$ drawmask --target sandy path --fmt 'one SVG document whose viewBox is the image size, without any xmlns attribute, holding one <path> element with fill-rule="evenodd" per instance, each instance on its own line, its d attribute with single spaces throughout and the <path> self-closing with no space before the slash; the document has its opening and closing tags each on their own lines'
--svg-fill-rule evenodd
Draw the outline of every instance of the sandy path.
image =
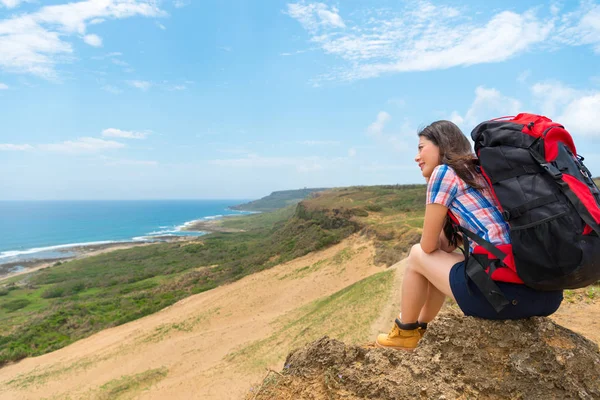
<svg viewBox="0 0 600 400">
<path fill-rule="evenodd" d="M 104 392 L 101 386 L 112 380 L 141 373 L 150 369 L 167 368 L 167 376 L 152 386 L 151 390 L 138 393 L 136 398 L 169 399 L 235 399 L 243 397 L 250 385 L 263 377 L 264 371 L 252 373 L 237 371 L 234 365 L 222 360 L 226 355 L 242 345 L 268 336 L 273 330 L 271 323 L 278 317 L 316 299 L 332 294 L 353 283 L 384 269 L 372 264 L 374 252 L 372 243 L 358 236 L 354 236 L 341 243 L 323 251 L 313 253 L 222 287 L 187 298 L 157 313 L 125 325 L 105 330 L 58 351 L 38 357 L 26 359 L 0 370 L 0 399 L 74 398 L 102 398 Z M 343 270 L 337 263 L 326 263 L 311 273 L 299 274 L 299 270 L 323 260 L 330 259 L 346 248 L 353 248 L 354 256 L 343 264 Z"/>
</svg>

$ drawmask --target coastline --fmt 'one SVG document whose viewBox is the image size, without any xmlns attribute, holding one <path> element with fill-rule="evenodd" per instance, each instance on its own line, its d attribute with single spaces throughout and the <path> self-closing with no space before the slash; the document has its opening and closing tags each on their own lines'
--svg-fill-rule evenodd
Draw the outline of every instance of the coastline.
<svg viewBox="0 0 600 400">
<path fill-rule="evenodd" d="M 64 257 L 45 258 L 16 261 L 0 264 L 0 282 L 13 277 L 43 269 L 56 264 L 84 258 L 118 250 L 163 243 L 183 241 L 192 241 L 206 235 L 182 235 L 167 234 L 160 236 L 148 236 L 147 240 L 141 241 L 132 240 L 103 243 L 76 245 L 57 250 L 60 252 L 65 253 Z M 237 217 L 254 214 L 254 212 L 247 212 L 247 214 L 223 215 L 190 221 L 177 227 L 177 230 L 183 232 L 197 232 L 206 234 L 215 233 L 230 233 L 245 232 L 242 229 L 226 228 L 222 226 L 222 221 L 226 218 Z"/>
<path fill-rule="evenodd" d="M 62 258 L 58 258 L 38 259 L 22 261 L 16 261 L 4 264 L 0 264 L 0 282 L 12 277 L 32 272 L 46 268 L 59 262 L 64 263 L 72 260 L 76 260 L 94 256 L 109 252 L 137 247 L 153 245 L 160 243 L 182 241 L 196 240 L 199 236 L 164 236 L 162 237 L 156 237 L 154 241 L 135 241 L 106 243 L 102 244 L 82 245 L 67 248 L 66 253 L 75 253 L 75 256 L 66 256 Z M 11 271 L 16 267 L 22 267 L 22 269 L 15 271 Z"/>
</svg>

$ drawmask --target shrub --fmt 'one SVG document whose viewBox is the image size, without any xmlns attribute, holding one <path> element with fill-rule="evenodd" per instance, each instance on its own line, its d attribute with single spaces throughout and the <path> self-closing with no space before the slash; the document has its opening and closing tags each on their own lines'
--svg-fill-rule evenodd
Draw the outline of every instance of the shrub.
<svg viewBox="0 0 600 400">
<path fill-rule="evenodd" d="M 382 206 L 374 204 L 370 204 L 364 207 L 368 211 L 375 212 L 379 212 L 383 210 Z"/>
<path fill-rule="evenodd" d="M 25 307 L 31 303 L 29 300 L 25 299 L 16 299 L 7 302 L 1 305 L 1 307 L 7 310 L 8 312 L 12 312 L 20 309 Z"/>
<path fill-rule="evenodd" d="M 85 284 L 79 280 L 75 282 L 71 282 L 64 284 L 53 285 L 53 286 L 45 290 L 41 295 L 42 298 L 57 298 L 61 297 L 70 296 L 78 293 L 85 289 Z"/>
</svg>

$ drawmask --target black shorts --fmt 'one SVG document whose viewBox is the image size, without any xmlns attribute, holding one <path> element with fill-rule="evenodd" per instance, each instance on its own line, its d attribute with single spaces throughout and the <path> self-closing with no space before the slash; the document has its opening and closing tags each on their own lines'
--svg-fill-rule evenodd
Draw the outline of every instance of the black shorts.
<svg viewBox="0 0 600 400">
<path fill-rule="evenodd" d="M 495 282 L 510 303 L 498 314 L 472 281 L 465 275 L 464 262 L 459 262 L 453 266 L 450 272 L 450 287 L 458 305 L 465 315 L 487 319 L 503 320 L 508 319 L 520 319 L 535 316 L 547 316 L 553 314 L 559 307 L 563 299 L 563 291 L 538 291 L 521 284 L 517 284 L 501 282 Z"/>
</svg>

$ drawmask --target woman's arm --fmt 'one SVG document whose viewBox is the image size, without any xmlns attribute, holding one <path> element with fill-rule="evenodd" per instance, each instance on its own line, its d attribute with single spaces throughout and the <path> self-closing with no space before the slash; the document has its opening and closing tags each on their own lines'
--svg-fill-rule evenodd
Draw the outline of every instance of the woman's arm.
<svg viewBox="0 0 600 400">
<path fill-rule="evenodd" d="M 450 243 L 443 230 L 440 234 L 439 240 L 440 244 L 439 248 L 444 251 L 450 253 L 454 251 L 457 247 L 450 244 Z"/>
<path fill-rule="evenodd" d="M 441 235 L 443 235 L 442 230 L 448 210 L 448 208 L 440 204 L 434 203 L 426 205 L 426 206 L 422 237 L 420 242 L 422 250 L 426 253 L 430 253 L 438 249 L 441 249 L 445 251 L 445 246 L 442 242 Z"/>
</svg>

